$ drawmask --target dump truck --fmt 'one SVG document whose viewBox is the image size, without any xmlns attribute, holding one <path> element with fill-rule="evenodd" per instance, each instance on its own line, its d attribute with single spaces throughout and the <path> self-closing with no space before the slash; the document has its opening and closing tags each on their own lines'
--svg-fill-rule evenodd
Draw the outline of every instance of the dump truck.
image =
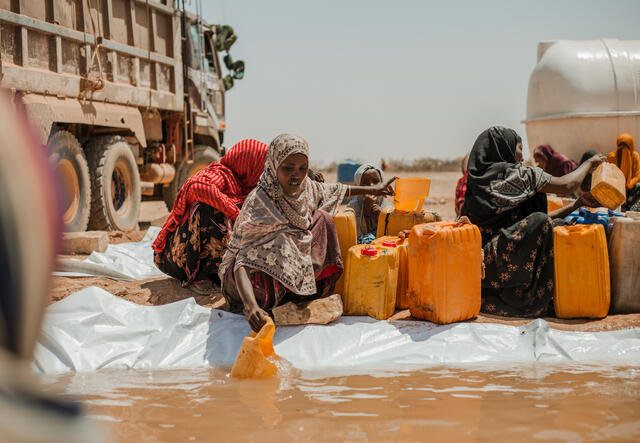
<svg viewBox="0 0 640 443">
<path fill-rule="evenodd" d="M 0 86 L 12 96 L 16 107 L 22 108 L 47 147 L 60 178 L 65 228 L 70 231 L 95 230 L 136 230 L 142 199 L 163 199 L 170 209 L 178 191 L 188 177 L 224 155 L 222 145 L 225 126 L 225 89 L 216 41 L 217 26 L 210 26 L 198 15 L 169 0 L 0 0 L 1 55 L 0 60 Z"/>
</svg>

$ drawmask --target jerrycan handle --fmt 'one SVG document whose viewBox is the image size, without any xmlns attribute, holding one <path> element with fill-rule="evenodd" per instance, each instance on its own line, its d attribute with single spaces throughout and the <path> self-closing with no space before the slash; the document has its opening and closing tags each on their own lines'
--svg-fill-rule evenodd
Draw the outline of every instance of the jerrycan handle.
<svg viewBox="0 0 640 443">
<path fill-rule="evenodd" d="M 377 250 L 373 248 L 366 247 L 361 250 L 361 255 L 370 256 L 376 256 L 378 251 Z"/>
<path fill-rule="evenodd" d="M 383 241 L 382 246 L 389 247 L 397 247 L 397 243 L 393 242 L 384 242 Z"/>
</svg>

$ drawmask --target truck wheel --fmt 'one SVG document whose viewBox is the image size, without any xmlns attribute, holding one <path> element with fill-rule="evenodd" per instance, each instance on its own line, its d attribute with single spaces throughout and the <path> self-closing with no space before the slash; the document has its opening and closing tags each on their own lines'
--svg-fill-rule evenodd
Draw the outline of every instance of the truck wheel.
<svg viewBox="0 0 640 443">
<path fill-rule="evenodd" d="M 48 143 L 50 151 L 50 160 L 54 166 L 62 188 L 63 220 L 65 230 L 71 232 L 86 230 L 90 215 L 91 199 L 91 188 L 89 176 L 89 169 L 84 151 L 75 136 L 67 131 L 61 130 L 53 133 L 50 137 Z"/>
<path fill-rule="evenodd" d="M 90 142 L 86 148 L 87 155 L 91 169 L 92 185 L 92 201 L 89 228 L 96 230 L 115 230 L 128 231 L 136 229 L 141 205 L 140 177 L 135 158 L 128 142 L 120 136 L 108 136 L 98 138 Z"/>
<path fill-rule="evenodd" d="M 218 152 L 212 147 L 205 145 L 196 145 L 194 148 L 194 163 L 188 164 L 183 161 L 176 165 L 176 172 L 175 179 L 167 187 L 163 187 L 163 198 L 169 211 L 171 210 L 178 192 L 187 179 L 197 172 L 206 167 L 212 162 L 220 160 Z"/>
</svg>

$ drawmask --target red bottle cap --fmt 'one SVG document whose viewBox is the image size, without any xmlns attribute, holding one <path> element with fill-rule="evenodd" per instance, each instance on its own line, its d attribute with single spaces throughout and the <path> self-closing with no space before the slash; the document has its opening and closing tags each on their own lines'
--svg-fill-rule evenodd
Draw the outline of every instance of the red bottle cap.
<svg viewBox="0 0 640 443">
<path fill-rule="evenodd" d="M 397 243 L 393 242 L 383 242 L 382 245 L 386 247 L 397 247 Z"/>
<path fill-rule="evenodd" d="M 378 250 L 371 248 L 364 248 L 361 250 L 361 254 L 367 256 L 373 256 L 377 255 Z"/>
</svg>

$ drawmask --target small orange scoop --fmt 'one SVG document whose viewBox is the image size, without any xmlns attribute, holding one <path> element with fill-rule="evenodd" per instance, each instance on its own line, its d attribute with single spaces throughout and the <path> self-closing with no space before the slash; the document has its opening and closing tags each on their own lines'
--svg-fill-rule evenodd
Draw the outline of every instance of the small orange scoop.
<svg viewBox="0 0 640 443">
<path fill-rule="evenodd" d="M 273 347 L 273 338 L 275 331 L 275 326 L 271 318 L 267 318 L 266 324 L 262 327 L 258 333 L 253 332 L 248 336 L 244 338 L 243 342 L 230 373 L 231 377 L 238 378 L 249 378 L 260 379 L 269 378 L 277 374 L 278 369 L 273 360 L 278 358 Z"/>
</svg>

